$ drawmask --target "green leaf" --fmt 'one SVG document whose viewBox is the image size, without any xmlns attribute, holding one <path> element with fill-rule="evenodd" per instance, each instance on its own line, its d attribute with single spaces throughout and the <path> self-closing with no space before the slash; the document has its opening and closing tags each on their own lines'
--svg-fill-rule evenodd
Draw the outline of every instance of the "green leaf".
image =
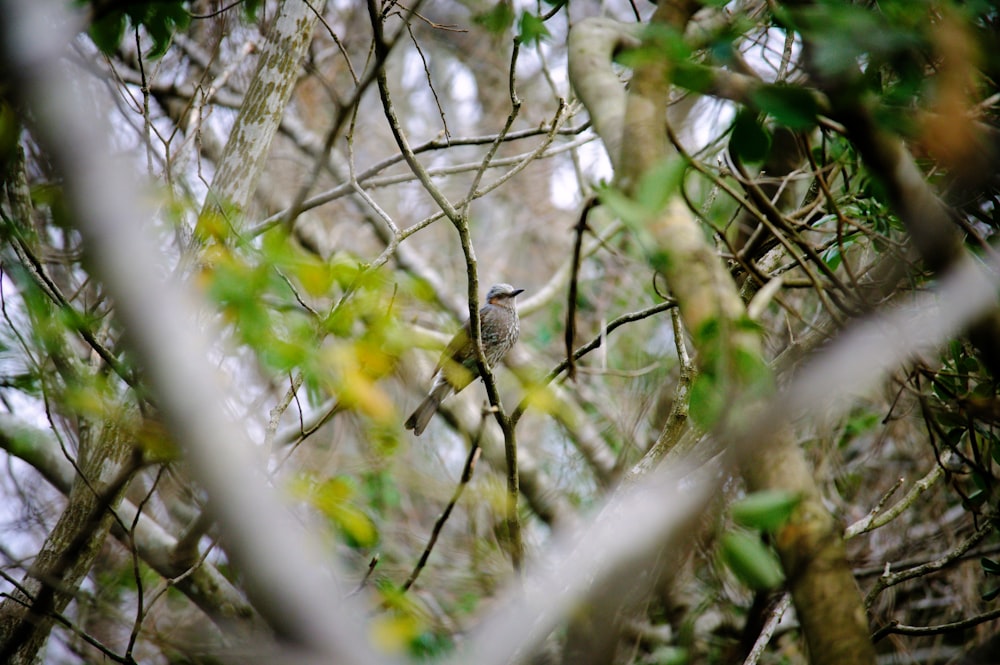
<svg viewBox="0 0 1000 665">
<path fill-rule="evenodd" d="M 656 271 L 664 275 L 669 274 L 672 267 L 672 261 L 671 254 L 667 251 L 661 248 L 656 248 L 647 254 L 647 259 L 651 267 Z"/>
<path fill-rule="evenodd" d="M 980 365 L 976 357 L 967 355 L 959 359 L 957 363 L 957 368 L 959 372 L 970 374 L 974 374 L 980 372 Z"/>
<path fill-rule="evenodd" d="M 758 119 L 758 113 L 744 109 L 739 112 L 734 121 L 730 141 L 730 146 L 734 153 L 741 161 L 749 163 L 765 161 L 770 151 L 771 145 L 771 136 Z"/>
<path fill-rule="evenodd" d="M 473 18 L 474 23 L 482 26 L 489 32 L 496 35 L 502 34 L 509 30 L 513 24 L 515 15 L 509 0 L 501 0 L 491 9 L 477 15 Z"/>
<path fill-rule="evenodd" d="M 257 22 L 258 18 L 257 13 L 263 4 L 263 0 L 244 0 L 243 7 L 244 14 L 249 22 L 253 23 Z"/>
<path fill-rule="evenodd" d="M 931 3 L 906 1 L 899 3 L 881 2 L 875 11 L 865 3 L 832 2 L 804 3 L 784 15 L 813 47 L 814 55 L 812 60 L 821 73 L 833 76 L 857 72 L 860 61 L 865 61 L 868 71 L 882 71 L 882 64 L 891 64 L 897 74 L 905 74 L 905 69 L 913 67 L 913 52 L 926 50 L 926 27 L 933 24 L 927 11 Z"/>
<path fill-rule="evenodd" d="M 677 64 L 687 62 L 692 54 L 691 48 L 685 41 L 682 33 L 672 26 L 654 23 L 645 25 L 642 32 L 642 44 L 638 48 L 624 49 L 614 55 L 614 61 L 627 67 L 634 68 L 644 64 L 666 62 Z"/>
<path fill-rule="evenodd" d="M 723 561 L 742 582 L 754 590 L 766 590 L 778 587 L 785 579 L 776 556 L 761 542 L 759 537 L 740 531 L 726 532 L 722 537 L 720 552 Z"/>
<path fill-rule="evenodd" d="M 449 636 L 426 630 L 412 640 L 409 646 L 409 650 L 412 656 L 416 656 L 420 662 L 425 662 L 430 660 L 439 656 L 445 655 L 453 651 L 454 644 Z"/>
<path fill-rule="evenodd" d="M 190 15 L 182 2 L 161 2 L 150 4 L 144 23 L 153 41 L 153 46 L 146 55 L 151 58 L 159 58 L 165 53 L 176 30 L 186 28 L 190 21 Z"/>
<path fill-rule="evenodd" d="M 975 489 L 969 493 L 966 499 L 962 502 L 966 508 L 973 508 L 981 506 L 985 502 L 989 495 L 984 491 L 980 489 Z"/>
<path fill-rule="evenodd" d="M 752 103 L 761 111 L 768 113 L 779 123 L 792 129 L 807 129 L 816 125 L 819 112 L 817 101 L 812 92 L 800 87 L 778 84 L 762 86 L 751 92 L 750 97 Z"/>
<path fill-rule="evenodd" d="M 983 556 L 980 561 L 982 568 L 987 575 L 1000 575 L 1000 562 Z"/>
<path fill-rule="evenodd" d="M 611 212 L 634 230 L 643 228 L 649 221 L 649 212 L 646 208 L 617 188 L 609 185 L 599 185 L 595 190 L 602 204 L 608 207 Z"/>
<path fill-rule="evenodd" d="M 352 480 L 346 476 L 329 478 L 317 483 L 307 477 L 299 478 L 292 482 L 291 490 L 294 495 L 309 502 L 312 506 L 324 514 L 337 529 L 350 547 L 371 547 L 378 542 L 378 532 L 372 520 L 352 502 L 355 492 Z"/>
<path fill-rule="evenodd" d="M 595 188 L 601 203 L 632 229 L 641 245 L 648 247 L 655 247 L 647 227 L 664 208 L 679 188 L 687 168 L 687 164 L 684 160 L 668 159 L 658 163 L 644 174 L 637 185 L 634 198 L 614 186 L 602 184 Z"/>
<path fill-rule="evenodd" d="M 527 12 L 523 12 L 520 17 L 518 32 L 518 36 L 521 42 L 526 45 L 535 45 L 551 35 L 540 16 Z"/>
<path fill-rule="evenodd" d="M 982 600 L 986 601 L 990 601 L 996 599 L 1000 594 L 1000 586 L 985 590 L 981 592 L 981 596 Z"/>
<path fill-rule="evenodd" d="M 837 245 L 834 245 L 820 255 L 825 264 L 832 270 L 836 270 L 842 262 L 842 255 L 840 249 Z"/>
<path fill-rule="evenodd" d="M 880 424 L 883 416 L 879 413 L 861 410 L 851 414 L 844 425 L 844 431 L 843 435 L 845 439 L 849 440 L 861 434 L 872 430 Z"/>
<path fill-rule="evenodd" d="M 686 648 L 674 646 L 662 646 L 655 649 L 644 662 L 650 662 L 656 665 L 684 665 L 690 662 L 689 652 Z"/>
<path fill-rule="evenodd" d="M 190 14 L 186 6 L 188 0 L 148 0 L 139 2 L 125 3 L 125 9 L 111 11 L 90 25 L 88 31 L 95 44 L 106 54 L 111 54 L 118 48 L 128 23 L 134 26 L 143 26 L 154 43 L 146 56 L 153 58 L 157 58 L 163 55 L 169 46 L 173 35 L 177 30 L 186 28 L 190 22 Z"/>
<path fill-rule="evenodd" d="M 98 20 L 91 23 L 88 29 L 88 33 L 95 44 L 102 52 L 109 55 L 115 52 L 123 37 L 126 23 L 126 17 L 123 11 L 112 11 Z"/>
<path fill-rule="evenodd" d="M 687 61 L 682 61 L 677 63 L 672 74 L 672 82 L 678 86 L 696 92 L 705 92 L 714 79 L 715 75 L 712 69 L 704 65 Z"/>
<path fill-rule="evenodd" d="M 737 383 L 740 390 L 751 393 L 758 398 L 771 394 L 774 389 L 774 379 L 772 371 L 760 354 L 741 348 L 737 348 L 732 351 Z"/>
<path fill-rule="evenodd" d="M 692 332 L 692 335 L 696 348 L 702 349 L 711 348 L 717 349 L 718 348 L 721 331 L 721 327 L 718 318 L 713 317 L 705 320 L 697 329 Z M 702 362 L 703 366 L 709 364 L 708 362 Z"/>
<path fill-rule="evenodd" d="M 766 490 L 753 493 L 732 506 L 731 511 L 734 520 L 739 524 L 746 527 L 772 532 L 784 525 L 800 502 L 800 497 L 794 493 L 778 490 Z"/>
<path fill-rule="evenodd" d="M 713 373 L 704 372 L 697 375 L 692 384 L 690 394 L 689 416 L 699 428 L 707 430 L 715 426 L 721 418 L 728 403 L 726 391 Z"/>
<path fill-rule="evenodd" d="M 651 168 L 643 174 L 637 186 L 635 199 L 647 212 L 650 216 L 655 215 L 662 211 L 672 196 L 679 190 L 688 164 L 683 160 L 674 158 L 661 160 Z"/>
</svg>

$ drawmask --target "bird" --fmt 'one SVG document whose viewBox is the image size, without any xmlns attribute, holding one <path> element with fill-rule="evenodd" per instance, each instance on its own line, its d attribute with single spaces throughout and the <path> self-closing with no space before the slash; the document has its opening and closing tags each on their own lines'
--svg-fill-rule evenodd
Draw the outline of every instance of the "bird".
<svg viewBox="0 0 1000 665">
<path fill-rule="evenodd" d="M 453 337 L 443 352 L 434 372 L 431 387 L 426 397 L 405 422 L 404 426 L 418 436 L 423 432 L 442 401 L 451 394 L 460 392 L 480 374 L 475 349 L 470 336 L 470 324 L 467 320 L 463 326 Z M 480 338 L 487 363 L 491 369 L 501 360 L 517 341 L 519 334 L 519 319 L 514 298 L 525 290 L 505 283 L 499 283 L 492 286 L 487 293 L 486 302 L 479 311 L 480 323 Z"/>
</svg>

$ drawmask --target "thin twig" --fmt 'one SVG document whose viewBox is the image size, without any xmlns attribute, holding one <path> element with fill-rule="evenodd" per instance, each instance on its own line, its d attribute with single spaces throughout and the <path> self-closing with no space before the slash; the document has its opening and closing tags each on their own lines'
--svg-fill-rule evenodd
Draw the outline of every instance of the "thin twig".
<svg viewBox="0 0 1000 665">
<path fill-rule="evenodd" d="M 608 334 L 622 325 L 644 319 L 677 306 L 676 300 L 668 300 L 641 310 L 623 315 L 608 323 L 597 336 L 588 343 L 576 349 L 571 355 L 574 362 L 588 353 L 600 347 Z M 567 369 L 568 361 L 564 359 L 540 381 L 539 385 L 547 385 Z M 511 415 L 512 425 L 516 425 L 530 404 L 530 396 L 526 396 L 518 405 Z"/>
<path fill-rule="evenodd" d="M 937 463 L 925 476 L 918 480 L 902 499 L 886 510 L 882 510 L 889 497 L 902 485 L 903 479 L 901 478 L 872 510 L 868 515 L 847 527 L 844 533 L 844 538 L 848 539 L 876 529 L 887 524 L 897 517 L 910 507 L 931 487 L 944 475 L 944 466 L 948 463 L 947 458 L 948 454 L 946 451 L 946 458 Z"/>
<path fill-rule="evenodd" d="M 929 626 L 912 626 L 901 624 L 896 621 L 892 621 L 887 625 L 879 629 L 872 634 L 872 641 L 876 643 L 891 634 L 923 636 L 944 634 L 966 630 L 980 624 L 1000 618 L 1000 609 L 995 609 L 983 614 L 954 622 Z"/>
<path fill-rule="evenodd" d="M 60 581 L 80 555 L 98 529 L 105 514 L 120 497 L 123 490 L 141 464 L 141 454 L 127 461 L 117 474 L 97 497 L 71 541 L 60 553 L 52 565 L 43 570 L 29 572 L 40 582 L 41 588 L 28 605 L 25 613 L 16 620 L 0 650 L 0 662 L 10 662 L 31 637 L 37 621 L 54 613 L 58 594 L 62 592 Z"/>
<path fill-rule="evenodd" d="M 744 661 L 742 665 L 756 665 L 763 654 L 766 648 L 778 626 L 784 614 L 790 606 L 791 602 L 791 595 L 786 592 L 782 596 L 775 607 L 771 610 L 770 614 L 765 624 L 755 642 L 750 652 Z"/>
<path fill-rule="evenodd" d="M 302 206 L 309 192 L 318 180 L 320 173 L 328 161 L 330 152 L 343 127 L 369 86 L 376 80 L 385 78 L 384 65 L 393 47 L 399 40 L 405 28 L 401 28 L 391 40 L 385 42 L 380 20 L 376 32 L 376 41 L 375 58 L 355 88 L 350 98 L 337 106 L 333 122 L 326 136 L 321 153 L 316 156 L 312 170 L 296 193 L 283 221 L 286 228 L 291 229 L 295 221 L 302 210 Z M 421 3 L 421 0 L 416 0 L 409 13 L 415 12 Z M 409 15 L 404 19 L 404 23 L 408 22 Z"/>
<path fill-rule="evenodd" d="M 879 594 L 886 589 L 902 582 L 929 574 L 945 568 L 961 559 L 967 551 L 993 531 L 993 524 L 986 520 L 971 536 L 951 550 L 933 561 L 896 573 L 889 573 L 889 562 L 886 563 L 885 572 L 876 581 L 873 587 L 865 597 L 865 607 L 871 607 Z"/>
<path fill-rule="evenodd" d="M 578 278 L 581 261 L 582 248 L 584 233 L 589 228 L 587 220 L 591 211 L 598 205 L 597 197 L 591 197 L 584 205 L 574 229 L 575 237 L 567 299 L 567 306 L 566 323 L 564 336 L 567 367 L 567 378 L 575 381 L 575 368 L 573 356 L 573 345 L 575 341 L 576 329 L 576 313 L 578 290 Z"/>
<path fill-rule="evenodd" d="M 432 529 L 431 535 L 415 567 L 401 588 L 402 593 L 408 591 L 413 585 L 425 566 L 442 530 L 444 525 L 450 516 L 471 479 L 482 450 L 479 444 L 486 421 L 483 417 L 478 431 L 466 460 L 461 477 L 448 503 Z"/>
</svg>

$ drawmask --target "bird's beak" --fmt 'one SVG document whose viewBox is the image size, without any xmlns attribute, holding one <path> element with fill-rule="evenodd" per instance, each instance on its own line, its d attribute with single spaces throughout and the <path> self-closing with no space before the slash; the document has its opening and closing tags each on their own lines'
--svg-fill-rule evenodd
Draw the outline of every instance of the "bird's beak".
<svg viewBox="0 0 1000 665">
<path fill-rule="evenodd" d="M 526 289 L 520 288 L 515 290 L 511 293 L 511 297 L 515 297 L 521 293 Z"/>
</svg>

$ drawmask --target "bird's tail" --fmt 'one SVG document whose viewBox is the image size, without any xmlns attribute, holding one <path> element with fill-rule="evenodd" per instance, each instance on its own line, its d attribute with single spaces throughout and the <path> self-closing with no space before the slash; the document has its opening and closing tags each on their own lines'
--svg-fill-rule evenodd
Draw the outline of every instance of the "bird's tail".
<svg viewBox="0 0 1000 665">
<path fill-rule="evenodd" d="M 445 381 L 436 381 L 430 392 L 427 396 L 409 417 L 404 424 L 405 429 L 412 429 L 415 436 L 419 436 L 424 430 L 436 411 L 442 400 L 450 394 L 452 390 L 451 386 Z"/>
</svg>

